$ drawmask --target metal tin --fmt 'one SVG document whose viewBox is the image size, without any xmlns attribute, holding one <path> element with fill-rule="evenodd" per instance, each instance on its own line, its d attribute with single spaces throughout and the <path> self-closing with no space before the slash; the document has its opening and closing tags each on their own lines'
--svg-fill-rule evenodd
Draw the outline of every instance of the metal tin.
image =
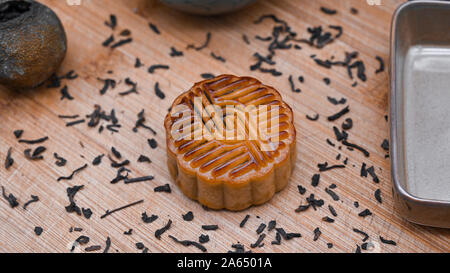
<svg viewBox="0 0 450 273">
<path fill-rule="evenodd" d="M 413 1 L 401 5 L 396 11 L 393 19 L 391 37 L 391 92 L 390 99 L 391 151 L 391 168 L 395 206 L 402 216 L 411 222 L 423 225 L 445 228 L 450 228 L 450 179 L 442 178 L 447 175 L 441 168 L 445 166 L 450 178 L 450 141 L 447 141 L 450 134 L 450 115 L 444 117 L 439 115 L 440 111 L 443 115 L 450 113 L 450 88 L 450 2 L 434 1 Z M 447 83 L 446 87 L 447 93 L 439 92 Z M 428 92 L 427 96 L 422 96 L 424 92 Z M 439 142 L 447 145 L 438 146 Z M 447 119 L 446 123 L 440 122 Z M 446 102 L 448 107 L 444 107 Z"/>
</svg>

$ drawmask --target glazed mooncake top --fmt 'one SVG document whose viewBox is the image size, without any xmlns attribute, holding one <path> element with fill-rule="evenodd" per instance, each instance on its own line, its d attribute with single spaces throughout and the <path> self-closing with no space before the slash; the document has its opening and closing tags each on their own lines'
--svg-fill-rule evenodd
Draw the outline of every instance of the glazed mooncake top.
<svg viewBox="0 0 450 273">
<path fill-rule="evenodd" d="M 168 152 L 176 157 L 180 168 L 190 174 L 198 176 L 204 180 L 213 183 L 237 183 L 263 177 L 272 171 L 276 166 L 289 158 L 290 149 L 295 143 L 296 132 L 293 123 L 293 114 L 291 109 L 282 99 L 280 93 L 271 87 L 264 85 L 256 79 L 249 77 L 240 77 L 229 75 L 222 75 L 215 78 L 197 83 L 192 88 L 175 99 L 170 112 L 166 117 L 165 122 Z"/>
</svg>

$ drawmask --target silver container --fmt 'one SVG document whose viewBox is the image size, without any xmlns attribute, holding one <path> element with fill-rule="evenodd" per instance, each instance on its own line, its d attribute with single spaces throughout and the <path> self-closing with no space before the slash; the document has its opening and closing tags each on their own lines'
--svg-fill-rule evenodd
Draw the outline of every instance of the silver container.
<svg viewBox="0 0 450 273">
<path fill-rule="evenodd" d="M 391 84 L 390 107 L 391 141 L 391 166 L 395 205 L 403 217 L 414 223 L 437 227 L 450 228 L 450 2 L 436 1 L 415 1 L 406 3 L 399 7 L 394 16 L 391 35 Z"/>
</svg>

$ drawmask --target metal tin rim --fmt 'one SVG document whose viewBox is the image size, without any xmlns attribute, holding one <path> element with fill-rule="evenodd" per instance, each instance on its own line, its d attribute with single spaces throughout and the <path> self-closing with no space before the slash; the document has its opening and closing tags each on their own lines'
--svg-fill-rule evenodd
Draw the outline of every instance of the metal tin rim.
<svg viewBox="0 0 450 273">
<path fill-rule="evenodd" d="M 442 207 L 442 206 L 450 208 L 450 201 L 426 199 L 415 196 L 408 192 L 400 183 L 400 178 L 397 171 L 398 169 L 398 158 L 397 151 L 398 147 L 397 138 L 398 134 L 397 133 L 396 121 L 398 117 L 398 114 L 396 110 L 396 96 L 398 92 L 395 84 L 397 79 L 396 76 L 396 38 L 397 20 L 399 15 L 406 9 L 412 6 L 427 4 L 434 5 L 438 5 L 450 7 L 450 2 L 434 1 L 412 1 L 403 4 L 397 8 L 394 14 L 391 31 L 391 52 L 390 61 L 391 59 L 390 72 L 391 77 L 390 84 L 391 89 L 390 100 L 390 125 L 391 133 L 390 131 L 391 146 L 390 150 L 391 160 L 391 174 L 394 186 L 398 194 L 402 196 L 403 199 L 406 199 L 411 202 L 429 206 L 437 206 Z"/>
</svg>

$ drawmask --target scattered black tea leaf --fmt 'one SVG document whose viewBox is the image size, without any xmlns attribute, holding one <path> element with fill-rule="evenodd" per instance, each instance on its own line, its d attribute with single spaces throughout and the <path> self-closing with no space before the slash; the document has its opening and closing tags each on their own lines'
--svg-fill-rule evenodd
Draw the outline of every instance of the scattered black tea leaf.
<svg viewBox="0 0 450 273">
<path fill-rule="evenodd" d="M 332 190 L 328 188 L 326 188 L 325 191 L 327 193 L 331 196 L 334 201 L 339 201 L 340 199 L 338 195 Z"/>
<path fill-rule="evenodd" d="M 380 240 L 383 244 L 394 245 L 392 246 L 397 246 L 397 243 L 396 242 L 392 240 L 388 240 L 384 238 L 381 236 L 379 236 Z"/>
<path fill-rule="evenodd" d="M 155 236 L 157 239 L 161 239 L 162 234 L 163 234 L 168 230 L 170 229 L 172 222 L 170 219 L 167 224 L 163 227 L 162 228 L 155 231 Z"/>
<path fill-rule="evenodd" d="M 46 147 L 42 146 L 39 146 L 32 152 L 31 153 L 32 149 L 26 149 L 24 152 L 26 158 L 30 160 L 41 160 L 44 158 L 41 154 L 46 151 Z"/>
<path fill-rule="evenodd" d="M 215 78 L 215 75 L 214 75 L 210 73 L 204 73 L 200 75 L 202 76 L 201 77 L 204 79 L 211 79 Z"/>
<path fill-rule="evenodd" d="M 319 227 L 317 227 L 314 231 L 314 236 L 313 241 L 317 241 L 320 237 L 322 233 Z"/>
<path fill-rule="evenodd" d="M 373 215 L 372 214 L 372 213 L 369 209 L 365 209 L 365 210 L 358 214 L 358 216 L 363 217 L 363 218 L 369 216 Z"/>
<path fill-rule="evenodd" d="M 291 89 L 292 92 L 297 93 L 301 93 L 301 90 L 295 87 L 295 86 L 292 75 L 290 75 L 289 78 L 288 78 Z"/>
<path fill-rule="evenodd" d="M 377 189 L 374 194 L 375 198 L 378 202 L 378 203 L 382 204 L 381 190 L 379 189 Z"/>
<path fill-rule="evenodd" d="M 173 57 L 179 57 L 184 55 L 182 51 L 179 51 L 174 48 L 176 47 L 171 47 L 170 50 L 171 48 L 170 56 Z"/>
<path fill-rule="evenodd" d="M 122 36 L 126 36 L 124 37 L 129 36 L 131 35 L 131 31 L 129 29 L 125 29 L 121 31 L 119 35 Z"/>
<path fill-rule="evenodd" d="M 304 186 L 298 185 L 297 187 L 300 194 L 303 195 L 306 193 L 306 188 L 302 187 Z"/>
<path fill-rule="evenodd" d="M 376 59 L 379 63 L 379 67 L 376 71 L 376 74 L 383 72 L 384 72 L 385 68 L 384 60 L 379 56 L 376 56 Z"/>
<path fill-rule="evenodd" d="M 124 232 L 124 235 L 129 235 L 127 236 L 132 235 L 133 229 L 129 229 L 129 230 Z"/>
<path fill-rule="evenodd" d="M 153 222 L 157 220 L 159 218 L 158 216 L 153 214 L 154 215 L 148 216 L 146 212 L 144 212 L 143 214 L 142 212 L 142 216 L 141 218 L 143 222 L 148 224 Z"/>
<path fill-rule="evenodd" d="M 349 111 L 349 106 L 346 107 L 337 113 L 333 115 L 328 117 L 328 121 L 334 121 L 338 119 L 344 115 L 348 113 L 349 113 L 350 109 Z"/>
<path fill-rule="evenodd" d="M 110 35 L 102 44 L 102 46 L 107 47 L 109 47 L 115 40 L 114 35 Z"/>
<path fill-rule="evenodd" d="M 140 200 L 135 202 L 124 206 L 114 209 L 110 211 L 111 210 L 106 210 L 105 214 L 100 217 L 100 219 L 103 219 L 108 216 L 114 213 L 130 207 L 140 204 L 144 202 L 144 200 Z"/>
<path fill-rule="evenodd" d="M 271 220 L 268 224 L 268 232 L 269 232 L 275 229 L 277 224 L 276 220 Z"/>
<path fill-rule="evenodd" d="M 223 63 L 226 63 L 226 59 L 221 56 L 217 55 L 213 52 L 212 53 L 211 51 L 210 56 L 216 60 L 217 60 Z"/>
<path fill-rule="evenodd" d="M 347 139 L 348 137 L 348 133 L 344 131 L 341 132 L 335 125 L 333 128 L 333 130 L 337 141 L 340 142 Z"/>
<path fill-rule="evenodd" d="M 90 208 L 84 209 L 86 208 L 82 208 L 82 212 L 83 216 L 87 219 L 90 219 L 93 213 L 92 212 Z"/>
<path fill-rule="evenodd" d="M 4 165 L 6 170 L 7 170 L 14 164 L 14 160 L 11 155 L 12 153 L 12 148 L 10 147 L 7 152 L 7 154 Z"/>
<path fill-rule="evenodd" d="M 310 205 L 301 205 L 294 211 L 297 213 L 303 212 L 307 210 L 312 206 Z"/>
<path fill-rule="evenodd" d="M 123 166 L 118 169 L 116 177 L 111 181 L 110 182 L 111 184 L 115 184 L 119 182 L 128 178 L 129 172 L 131 172 L 131 171 Z M 123 173 L 126 173 L 124 176 Z"/>
<path fill-rule="evenodd" d="M 333 15 L 337 14 L 337 10 L 328 8 L 326 7 L 321 7 L 320 10 L 324 13 L 328 15 Z"/>
<path fill-rule="evenodd" d="M 257 36 L 256 34 L 255 39 L 265 42 L 273 40 L 272 39 L 272 37 L 270 36 L 266 37 L 262 37 L 258 35 Z"/>
<path fill-rule="evenodd" d="M 371 156 L 370 155 L 370 154 L 367 150 L 356 144 L 351 143 L 346 140 L 342 141 L 342 144 L 348 147 L 353 148 L 360 151 L 367 157 Z"/>
<path fill-rule="evenodd" d="M 328 96 L 327 98 L 329 102 L 333 104 L 334 105 L 344 104 L 348 101 L 344 98 L 340 98 L 342 99 L 338 100 L 335 98 Z"/>
<path fill-rule="evenodd" d="M 250 217 L 250 215 L 246 215 L 242 221 L 241 222 L 239 226 L 241 227 L 239 228 L 243 228 L 249 219 Z"/>
<path fill-rule="evenodd" d="M 84 188 L 84 185 L 80 185 L 78 186 L 68 187 L 66 190 L 68 198 L 70 203 L 69 205 L 65 207 L 66 212 L 71 213 L 75 212 L 76 214 L 80 216 L 82 213 L 81 209 L 77 206 L 75 200 L 75 196 L 80 190 Z"/>
<path fill-rule="evenodd" d="M 119 41 L 111 45 L 111 49 L 114 49 L 127 44 L 132 42 L 134 40 L 131 38 L 128 38 L 120 40 Z"/>
<path fill-rule="evenodd" d="M 122 157 L 121 153 L 118 151 L 117 150 L 115 147 L 111 147 L 111 151 L 114 156 L 118 159 L 121 159 Z"/>
<path fill-rule="evenodd" d="M 182 215 L 184 221 L 192 221 L 194 219 L 194 215 L 192 211 L 187 212 L 186 214 Z"/>
<path fill-rule="evenodd" d="M 153 65 L 149 67 L 148 72 L 151 74 L 153 74 L 156 70 L 161 69 L 165 70 L 169 70 L 171 68 L 167 65 L 159 64 L 155 64 L 157 65 Z"/>
<path fill-rule="evenodd" d="M 364 236 L 362 240 L 364 242 L 368 240 L 369 239 L 369 235 L 363 231 L 355 228 L 353 228 L 353 231 L 356 233 L 360 234 Z"/>
<path fill-rule="evenodd" d="M 24 131 L 25 130 L 16 130 L 13 132 L 15 137 L 17 138 L 15 139 L 20 139 Z"/>
<path fill-rule="evenodd" d="M 11 208 L 15 208 L 15 207 L 19 206 L 19 204 L 17 198 L 11 193 L 8 195 L 6 194 L 4 186 L 1 186 L 2 190 L 2 195 L 5 200 L 8 201 L 9 204 Z"/>
<path fill-rule="evenodd" d="M 329 171 L 330 170 L 334 169 L 345 168 L 345 165 L 338 165 L 328 166 L 328 162 L 326 162 L 322 164 L 318 164 L 319 170 L 321 172 Z"/>
<path fill-rule="evenodd" d="M 79 120 L 78 120 L 66 123 L 66 127 L 71 127 L 85 122 L 85 119 L 81 119 Z"/>
<path fill-rule="evenodd" d="M 143 66 L 143 64 L 141 60 L 139 59 L 141 58 L 136 58 L 134 67 L 137 68 L 139 68 Z"/>
<path fill-rule="evenodd" d="M 204 244 L 210 241 L 210 239 L 208 235 L 202 234 L 201 234 L 199 238 L 199 242 L 202 244 Z"/>
<path fill-rule="evenodd" d="M 331 214 L 335 217 L 339 216 L 338 215 L 335 209 L 332 205 L 329 205 L 328 207 Z"/>
<path fill-rule="evenodd" d="M 34 229 L 35 234 L 38 236 L 40 236 L 42 234 L 43 230 L 43 228 L 38 226 L 37 225 Z"/>
<path fill-rule="evenodd" d="M 251 248 L 255 248 L 260 247 L 262 243 L 266 236 L 266 234 L 261 234 L 258 238 L 256 242 L 250 245 Z"/>
<path fill-rule="evenodd" d="M 166 185 L 159 186 L 155 188 L 154 187 L 154 192 L 160 192 L 171 193 L 171 189 L 169 184 L 164 184 Z"/>
<path fill-rule="evenodd" d="M 317 207 L 322 207 L 324 204 L 324 200 L 320 199 L 316 199 L 314 194 L 310 194 L 310 196 L 306 198 L 306 200 L 311 207 L 313 207 L 314 210 L 317 210 Z"/>
<path fill-rule="evenodd" d="M 169 235 L 170 238 L 177 243 L 178 243 L 182 245 L 187 247 L 192 246 L 194 246 L 203 252 L 207 252 L 207 249 L 202 245 L 201 244 L 194 241 L 190 241 L 186 240 L 183 241 L 179 240 L 178 239 L 171 235 Z"/>
<path fill-rule="evenodd" d="M 327 142 L 330 146 L 335 147 L 335 145 L 330 139 L 326 139 Z"/>
<path fill-rule="evenodd" d="M 381 146 L 385 151 L 389 151 L 389 141 L 386 139 L 384 139 L 381 145 Z"/>
<path fill-rule="evenodd" d="M 109 27 L 113 30 L 116 28 L 117 24 L 117 19 L 116 15 L 112 14 L 111 13 L 109 20 L 110 21 L 105 21 L 105 25 Z"/>
<path fill-rule="evenodd" d="M 132 178 L 127 178 L 124 180 L 124 184 L 128 184 L 144 182 L 153 180 L 154 178 L 154 176 L 146 176 L 142 177 Z"/>
<path fill-rule="evenodd" d="M 354 63 L 348 66 L 349 73 L 352 79 L 353 79 L 352 75 L 351 74 L 351 69 L 356 68 L 357 68 L 357 76 L 360 80 L 364 82 L 367 80 L 367 76 L 365 74 L 365 66 L 363 62 L 361 61 L 355 61 Z"/>
<path fill-rule="evenodd" d="M 137 161 L 140 163 L 152 163 L 152 161 L 147 156 L 141 155 L 140 155 Z"/>
<path fill-rule="evenodd" d="M 342 128 L 344 130 L 350 130 L 353 126 L 353 120 L 351 118 L 347 118 L 345 121 L 344 123 L 343 121 Z"/>
<path fill-rule="evenodd" d="M 315 114 L 315 116 L 312 116 L 306 115 L 306 118 L 311 121 L 317 121 L 319 118 L 319 114 Z"/>
<path fill-rule="evenodd" d="M 115 89 L 116 85 L 116 81 L 113 79 L 108 79 L 110 78 L 105 79 L 97 78 L 98 80 L 103 82 L 104 84 L 104 86 L 99 91 L 101 95 L 107 94 L 106 93 L 110 88 L 112 89 Z"/>
<path fill-rule="evenodd" d="M 361 169 L 361 177 L 367 177 L 369 173 L 372 178 L 374 183 L 379 183 L 380 181 L 377 175 L 376 175 L 374 166 L 369 167 L 371 168 L 365 168 L 368 166 L 364 163 L 363 162 Z"/>
<path fill-rule="evenodd" d="M 265 229 L 267 225 L 263 223 L 262 222 L 258 228 L 257 228 L 256 232 L 258 235 L 262 233 Z"/>
<path fill-rule="evenodd" d="M 149 23 L 149 26 L 152 31 L 156 34 L 160 35 L 161 33 L 157 26 L 155 24 L 151 23 Z"/>
<path fill-rule="evenodd" d="M 156 140 L 152 138 L 153 139 L 148 139 L 148 143 L 149 145 L 152 149 L 156 149 L 158 146 L 157 142 Z"/>
<path fill-rule="evenodd" d="M 61 96 L 60 100 L 68 99 L 69 100 L 74 100 L 74 99 L 70 94 L 68 91 L 68 86 L 66 85 L 59 91 L 61 92 Z"/>
<path fill-rule="evenodd" d="M 284 239 L 288 241 L 289 240 L 296 238 L 299 238 L 303 236 L 299 233 L 286 233 L 286 234 L 284 238 Z"/>
<path fill-rule="evenodd" d="M 202 225 L 202 229 L 208 231 L 214 231 L 218 229 L 219 229 L 218 225 Z"/>
<path fill-rule="evenodd" d="M 142 127 L 150 131 L 155 135 L 157 134 L 155 130 L 154 130 L 150 127 L 144 124 L 146 120 L 144 114 L 145 116 L 144 108 L 142 111 L 137 114 L 138 118 L 133 129 L 134 132 L 138 132 L 138 128 Z"/>
<path fill-rule="evenodd" d="M 275 240 L 270 243 L 273 245 L 281 245 L 281 234 L 278 232 L 277 231 L 275 238 Z"/>
<path fill-rule="evenodd" d="M 81 245 L 85 245 L 89 243 L 90 239 L 89 237 L 85 236 L 81 235 L 83 236 L 81 236 L 76 239 L 76 243 L 77 243 Z"/>
<path fill-rule="evenodd" d="M 211 32 L 208 32 L 206 35 L 206 40 L 203 44 L 199 46 L 195 46 L 194 44 L 189 44 L 187 47 L 187 49 L 196 49 L 194 50 L 199 51 L 205 48 L 209 45 L 211 38 L 212 35 Z"/>
<path fill-rule="evenodd" d="M 313 187 L 317 187 L 319 185 L 320 179 L 320 174 L 314 174 L 312 178 L 312 180 L 311 184 Z"/>
<path fill-rule="evenodd" d="M 130 78 L 126 78 L 124 82 L 125 82 L 126 85 L 131 86 L 131 88 L 129 90 L 119 93 L 120 96 L 126 96 L 132 93 L 138 94 L 137 87 L 137 83 L 132 81 Z"/>
<path fill-rule="evenodd" d="M 101 246 L 99 245 L 93 245 L 95 246 L 86 247 L 85 250 L 87 252 L 93 252 L 101 250 Z"/>
<path fill-rule="evenodd" d="M 135 244 L 137 249 L 139 250 L 143 250 L 145 247 L 145 245 L 141 242 L 139 242 Z"/>
<path fill-rule="evenodd" d="M 31 204 L 39 201 L 39 197 L 34 195 L 31 195 L 31 199 L 24 204 L 23 207 L 24 210 L 27 210 L 28 206 Z"/>
<path fill-rule="evenodd" d="M 114 168 L 120 168 L 126 166 L 130 164 L 130 161 L 128 160 L 127 159 L 121 162 L 118 162 L 113 159 L 108 155 L 108 157 L 111 162 L 111 167 Z"/>
<path fill-rule="evenodd" d="M 164 92 L 160 89 L 159 84 L 159 82 L 156 82 L 154 87 L 155 93 L 160 99 L 165 99 L 166 96 L 165 96 Z"/>
<path fill-rule="evenodd" d="M 65 166 L 67 162 L 68 161 L 64 158 L 60 156 L 56 153 L 54 153 L 54 157 L 57 161 L 55 163 L 56 166 L 61 167 Z"/>
<path fill-rule="evenodd" d="M 245 34 L 243 34 L 242 37 L 243 41 L 248 45 L 250 45 L 250 42 L 247 35 Z"/>
<path fill-rule="evenodd" d="M 102 159 L 104 156 L 104 154 L 102 154 L 94 158 L 94 160 L 92 162 L 93 165 L 96 166 L 100 165 L 102 161 Z"/>
<path fill-rule="evenodd" d="M 57 180 L 58 182 L 64 180 L 70 180 L 72 179 L 74 175 L 88 167 L 88 164 L 86 164 L 81 167 L 73 171 L 70 176 L 66 176 L 66 177 L 63 176 L 58 178 Z"/>
<path fill-rule="evenodd" d="M 43 137 L 39 139 L 33 140 L 19 140 L 19 143 L 32 144 L 39 144 L 44 142 L 48 140 L 50 138 L 47 136 L 45 137 Z"/>
</svg>

